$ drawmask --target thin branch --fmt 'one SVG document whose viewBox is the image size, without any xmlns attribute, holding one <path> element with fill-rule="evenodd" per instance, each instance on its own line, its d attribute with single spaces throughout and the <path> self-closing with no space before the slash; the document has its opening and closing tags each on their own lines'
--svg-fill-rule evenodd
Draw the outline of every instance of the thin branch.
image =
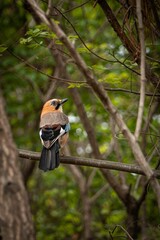
<svg viewBox="0 0 160 240">
<path fill-rule="evenodd" d="M 55 77 L 43 72 L 43 71 L 37 68 L 31 64 L 26 60 L 20 57 L 11 51 L 12 50 L 7 49 L 8 52 L 16 58 L 22 62 L 27 66 L 40 73 L 44 75 L 49 78 L 54 79 L 52 80 L 57 80 L 61 82 L 68 83 L 72 83 L 79 84 L 77 83 L 82 84 L 80 83 L 84 84 L 87 82 L 83 81 L 74 81 L 67 79 L 56 77 Z"/>
<path fill-rule="evenodd" d="M 54 7 L 56 10 L 56 11 L 60 13 L 66 21 L 70 24 L 74 31 L 77 35 L 80 40 L 84 46 L 91 54 L 100 59 L 107 62 L 115 63 L 117 61 L 107 59 L 100 56 L 94 52 L 89 48 L 88 47 L 86 43 L 84 41 L 80 35 L 77 31 L 73 24 L 71 22 L 58 8 Z"/>
<path fill-rule="evenodd" d="M 117 20 L 117 18 L 116 18 L 108 4 L 108 2 L 104 0 L 98 0 L 98 3 L 102 9 L 107 18 L 115 32 L 116 32 L 118 36 L 121 40 L 125 47 L 132 55 L 133 55 L 134 59 L 139 49 L 138 48 L 137 43 L 130 40 L 123 30 L 121 26 Z"/>
<path fill-rule="evenodd" d="M 145 46 L 144 33 L 143 22 L 142 17 L 141 0 L 136 0 L 137 13 L 138 21 L 139 30 L 140 46 L 141 52 L 140 67 L 140 71 L 141 75 L 140 76 L 140 96 L 138 112 L 137 120 L 136 124 L 135 135 L 136 140 L 138 140 L 140 133 L 142 125 L 143 114 L 144 110 L 145 98 L 145 87 L 146 83 L 145 64 Z"/>
<path fill-rule="evenodd" d="M 87 184 L 88 190 L 90 188 L 92 183 L 97 171 L 96 167 L 95 169 L 93 169 L 87 180 Z"/>
<path fill-rule="evenodd" d="M 53 80 L 66 83 L 67 84 L 73 83 L 78 84 L 82 84 L 81 88 L 82 87 L 92 88 L 89 86 L 88 86 L 86 81 L 74 81 L 67 78 L 68 79 L 56 77 L 51 75 L 47 74 L 41 70 L 37 68 L 31 64 L 30 65 L 29 61 L 31 58 L 26 60 L 17 55 L 10 50 L 8 48 L 8 52 L 20 61 L 23 62 L 19 64 L 23 64 L 29 67 L 35 71 L 40 73 Z M 103 86 L 106 91 L 111 91 L 116 92 L 116 91 L 120 92 L 129 93 L 137 95 L 140 95 L 140 93 L 136 91 L 133 90 L 129 90 L 121 88 L 111 88 Z M 156 97 L 160 98 L 160 94 L 153 93 L 145 92 L 145 95 L 151 97 Z M 8 72 L 13 70 L 13 68 L 12 68 L 8 70 L 6 71 Z M 4 74 L 5 72 L 1 72 L 1 74 Z M 58 49 L 56 48 L 57 49 L 52 49 L 54 50 Z M 34 57 L 32 58 L 34 59 Z M 76 85 L 75 86 L 76 88 Z"/>
<path fill-rule="evenodd" d="M 48 7 L 46 13 L 47 16 L 50 16 L 52 7 L 52 1 L 50 0 L 48 0 Z"/>
<path fill-rule="evenodd" d="M 79 8 L 89 3 L 91 0 L 89 0 L 79 5 L 67 10 L 64 12 L 62 13 L 65 14 Z"/>
<path fill-rule="evenodd" d="M 140 92 L 135 91 L 131 89 L 132 90 L 129 90 L 121 88 L 113 88 L 105 87 L 104 85 L 104 89 L 108 91 L 112 91 L 115 92 L 113 91 L 117 92 L 116 91 L 120 92 L 129 93 L 137 95 L 140 95 Z M 148 92 L 145 92 L 145 95 L 151 97 L 156 97 L 160 98 L 160 94 L 148 93 L 150 92 L 146 93 Z"/>
<path fill-rule="evenodd" d="M 142 133 L 142 141 L 141 145 L 143 150 L 147 149 L 146 148 L 147 140 L 145 137 L 146 134 L 148 134 L 148 131 L 151 124 L 151 122 L 153 118 L 153 116 L 156 112 L 159 107 L 159 103 L 160 102 L 156 101 L 151 105 L 149 105 L 148 110 L 148 115 L 145 121 L 145 122 Z"/>
<path fill-rule="evenodd" d="M 98 2 L 103 11 L 111 25 L 115 32 L 116 32 L 122 43 L 131 54 L 133 58 L 138 65 L 139 65 L 140 61 L 140 54 L 139 47 L 137 44 L 137 42 L 130 39 L 127 36 L 123 30 L 121 26 L 114 15 L 106 0 L 98 0 Z M 152 70 L 150 65 L 146 63 L 146 76 L 149 81 L 160 91 L 159 78 Z M 133 34 L 132 35 L 133 37 Z"/>
<path fill-rule="evenodd" d="M 120 149 L 119 143 L 117 138 L 116 137 L 116 125 L 114 121 L 114 119 L 110 119 L 110 123 L 112 135 L 114 143 L 114 151 L 116 155 L 116 157 L 118 160 L 118 161 L 122 163 L 122 155 Z M 124 188 L 128 189 L 128 185 L 127 187 L 125 176 L 124 173 L 120 172 L 119 175 L 119 179 L 123 187 L 126 187 Z"/>
<path fill-rule="evenodd" d="M 153 62 L 159 63 L 160 65 L 160 61 L 149 56 L 147 56 L 145 57 Z"/>
<path fill-rule="evenodd" d="M 109 54 L 111 55 L 111 56 L 117 60 L 114 62 L 118 62 L 119 63 L 127 69 L 136 74 L 136 75 L 140 75 L 140 73 L 130 67 L 126 64 L 125 63 L 126 60 L 122 61 L 121 61 L 115 56 L 114 52 Z"/>
<path fill-rule="evenodd" d="M 60 159 L 61 163 L 66 164 L 71 164 L 75 165 L 92 167 L 99 168 L 108 169 L 126 172 L 131 173 L 133 173 L 141 175 L 145 175 L 143 171 L 139 166 L 131 164 L 125 164 L 123 163 L 110 161 L 98 159 L 89 158 L 85 158 L 73 156 L 61 156 Z M 21 149 L 18 150 L 19 156 L 20 157 L 26 159 L 35 161 L 39 161 L 40 157 L 40 153 Z M 160 178 L 160 170 L 153 170 L 154 174 L 155 177 Z"/>
<path fill-rule="evenodd" d="M 109 186 L 108 183 L 106 184 L 95 193 L 95 195 L 93 195 L 90 199 L 90 203 L 93 204 L 107 189 L 108 191 Z"/>
<path fill-rule="evenodd" d="M 89 0 L 81 4 L 71 8 L 72 9 L 69 9 L 63 12 L 63 14 L 65 14 L 69 12 L 74 11 L 74 10 L 79 8 L 89 3 L 91 0 Z M 47 4 L 48 3 L 44 0 L 40 0 L 42 1 Z M 55 7 L 50 6 L 53 8 Z"/>
<path fill-rule="evenodd" d="M 116 228 L 118 228 L 118 227 L 122 229 L 124 231 L 122 232 L 126 232 L 125 233 L 130 240 L 134 240 L 130 235 L 125 228 L 120 225 L 116 225 L 114 229 L 112 229 L 114 230 L 109 232 L 112 234 L 115 232 Z M 119 237 L 120 237 L 120 236 L 119 235 Z"/>
</svg>

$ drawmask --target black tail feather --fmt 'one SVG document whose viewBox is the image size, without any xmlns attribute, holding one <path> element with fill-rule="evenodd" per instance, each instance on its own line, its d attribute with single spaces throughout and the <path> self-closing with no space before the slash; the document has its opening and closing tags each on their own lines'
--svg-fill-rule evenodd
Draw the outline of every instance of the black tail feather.
<svg viewBox="0 0 160 240">
<path fill-rule="evenodd" d="M 44 171 L 52 170 L 58 167 L 60 163 L 59 152 L 59 147 L 60 149 L 59 144 L 57 140 L 52 146 L 52 147 L 48 149 L 44 147 L 43 147 L 41 155 L 39 164 L 39 168 Z"/>
</svg>

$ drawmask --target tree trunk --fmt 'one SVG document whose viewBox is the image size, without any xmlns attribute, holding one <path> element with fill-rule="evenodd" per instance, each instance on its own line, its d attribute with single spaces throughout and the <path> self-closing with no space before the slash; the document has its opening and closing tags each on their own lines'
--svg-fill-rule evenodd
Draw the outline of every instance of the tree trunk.
<svg viewBox="0 0 160 240">
<path fill-rule="evenodd" d="M 138 234 L 140 229 L 139 230 L 138 222 L 139 208 L 135 199 L 131 197 L 129 197 L 131 198 L 127 200 L 129 201 L 127 208 L 127 217 L 126 221 L 127 231 L 131 236 L 134 240 L 136 240 L 138 238 Z"/>
<path fill-rule="evenodd" d="M 83 209 L 83 214 L 84 228 L 83 239 L 86 240 L 92 240 L 93 238 L 92 239 L 91 226 L 92 216 L 91 211 L 91 207 L 90 198 L 88 197 L 88 193 L 89 195 L 87 188 L 86 190 L 85 188 L 86 192 L 85 191 L 82 197 L 82 199 L 83 205 L 82 203 Z"/>
<path fill-rule="evenodd" d="M 24 186 L 23 180 L 17 161 L 17 151 L 15 146 L 13 142 L 11 131 L 4 109 L 4 104 L 2 96 L 0 94 L 0 136 L 1 134 L 0 141 L 0 235 L 0 239 L 7 240 L 31 240 L 35 239 L 34 229 L 32 219 L 27 193 Z"/>
</svg>

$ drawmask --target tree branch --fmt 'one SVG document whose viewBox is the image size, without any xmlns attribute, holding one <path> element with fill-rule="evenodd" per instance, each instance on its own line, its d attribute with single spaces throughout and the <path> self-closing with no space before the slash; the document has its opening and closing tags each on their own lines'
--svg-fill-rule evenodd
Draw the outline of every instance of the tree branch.
<svg viewBox="0 0 160 240">
<path fill-rule="evenodd" d="M 135 40 L 134 41 L 134 42 L 129 39 L 121 27 L 115 16 L 112 11 L 108 4 L 105 0 L 98 0 L 98 3 L 102 9 L 107 18 L 111 25 L 114 30 L 120 39 L 121 39 L 122 43 L 125 47 L 133 56 L 135 58 L 136 55 L 139 50 L 138 46 Z"/>
<path fill-rule="evenodd" d="M 74 81 L 69 78 L 69 79 L 57 77 L 50 75 L 37 68 L 33 65 L 29 63 L 30 60 L 35 58 L 31 58 L 26 60 L 17 55 L 11 51 L 12 50 L 7 49 L 9 53 L 19 60 L 21 63 L 17 66 L 20 66 L 20 64 L 23 64 L 29 67 L 35 71 L 38 72 L 54 81 L 57 81 L 62 82 L 67 84 L 74 83 L 76 88 L 76 84 L 82 84 L 82 87 L 85 87 L 90 88 L 90 86 L 88 86 L 86 81 Z M 104 88 L 106 91 L 117 92 L 122 92 L 130 94 L 140 95 L 140 92 L 139 92 L 132 90 L 125 89 L 121 88 L 111 88 L 104 86 Z M 160 98 L 160 94 L 153 93 L 149 92 L 145 92 L 145 95 L 149 97 L 155 97 Z M 12 67 L 11 69 L 10 69 L 6 71 L 1 72 L 1 75 L 6 73 L 6 72 L 14 70 Z M 57 50 L 59 51 L 60 49 L 55 48 L 55 49 L 52 48 L 52 50 Z"/>
<path fill-rule="evenodd" d="M 102 9 L 107 18 L 115 32 L 116 32 L 122 43 L 128 51 L 129 52 L 131 53 L 134 59 L 137 63 L 139 66 L 140 60 L 140 53 L 139 49 L 135 40 L 134 41 L 129 39 L 123 30 L 121 26 L 114 15 L 106 0 L 98 0 L 98 3 Z M 159 81 L 160 81 L 156 74 L 153 72 L 150 65 L 146 63 L 146 76 L 153 85 L 160 91 L 160 86 Z"/>
<path fill-rule="evenodd" d="M 107 169 L 122 171 L 130 173 L 140 174 L 141 175 L 145 175 L 142 169 L 138 166 L 130 164 L 126 164 L 118 162 L 113 162 L 105 160 L 95 159 L 78 157 L 74 156 L 61 156 L 60 159 L 62 164 L 71 164 L 75 165 L 93 167 Z M 40 157 L 40 153 L 21 149 L 18 150 L 19 156 L 20 158 L 29 159 L 27 160 L 39 161 Z M 155 177 L 160 178 L 160 170 L 153 170 L 154 174 Z"/>
<path fill-rule="evenodd" d="M 93 204 L 107 189 L 108 191 L 109 186 L 108 183 L 106 184 L 95 193 L 95 195 L 93 195 L 90 199 L 90 203 Z"/>
<path fill-rule="evenodd" d="M 140 134 L 142 123 L 144 109 L 145 99 L 145 87 L 146 83 L 145 70 L 145 48 L 144 33 L 143 22 L 142 18 L 141 5 L 141 0 L 137 0 L 136 2 L 136 6 L 138 21 L 139 34 L 140 42 L 141 57 L 140 62 L 140 74 L 141 72 L 140 79 L 140 96 L 138 112 L 137 120 L 136 124 L 135 135 L 136 140 L 138 140 Z"/>
</svg>

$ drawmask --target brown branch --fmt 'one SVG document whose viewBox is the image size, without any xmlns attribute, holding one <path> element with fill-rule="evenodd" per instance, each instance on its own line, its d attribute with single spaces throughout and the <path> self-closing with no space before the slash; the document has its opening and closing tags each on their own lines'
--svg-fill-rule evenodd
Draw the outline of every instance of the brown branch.
<svg viewBox="0 0 160 240">
<path fill-rule="evenodd" d="M 135 55 L 136 55 L 139 48 L 136 42 L 132 42 L 127 36 L 120 25 L 108 4 L 105 0 L 98 0 L 98 3 L 102 9 L 107 18 L 115 32 L 116 32 L 119 38 L 121 39 L 122 43 L 125 47 L 134 57 L 135 59 Z"/>
<path fill-rule="evenodd" d="M 137 95 L 140 95 L 140 92 L 135 91 L 131 89 L 132 90 L 129 90 L 121 88 L 113 88 L 105 87 L 104 85 L 104 89 L 107 91 L 111 91 L 116 92 L 117 91 L 125 93 L 129 93 Z M 150 92 L 147 93 L 146 91 L 145 95 L 151 97 L 156 97 L 160 98 L 160 94 L 148 93 Z"/>
<path fill-rule="evenodd" d="M 65 14 L 69 12 L 74 11 L 76 9 L 80 8 L 85 5 L 89 3 L 91 0 L 89 0 L 81 4 L 71 8 L 63 12 L 63 14 Z M 48 3 L 44 0 L 41 0 L 45 3 Z M 52 9 L 54 9 L 54 5 L 53 7 L 51 6 Z M 54 16 L 53 14 L 52 16 Z"/>
<path fill-rule="evenodd" d="M 142 17 L 141 0 L 137 0 L 136 2 L 136 6 L 138 21 L 139 34 L 140 42 L 140 51 L 141 49 L 140 56 L 140 74 L 141 72 L 140 79 L 140 96 L 139 103 L 137 120 L 136 124 L 135 135 L 136 140 L 138 140 L 140 133 L 142 125 L 143 114 L 144 110 L 145 98 L 145 87 L 146 83 L 145 64 L 145 46 L 144 33 L 143 22 Z"/>
<path fill-rule="evenodd" d="M 131 164 L 126 164 L 118 162 L 114 162 L 105 160 L 89 158 L 85 158 L 73 156 L 61 156 L 60 159 L 61 159 L 61 163 L 66 164 L 71 164 L 75 165 L 92 167 L 99 168 L 108 169 L 126 172 L 131 173 L 133 173 L 141 175 L 145 175 L 143 171 L 139 166 Z M 20 157 L 26 159 L 35 161 L 39 161 L 40 157 L 40 153 L 21 149 L 18 150 L 19 156 Z M 160 170 L 153 170 L 154 174 L 155 177 L 160 178 Z"/>
<path fill-rule="evenodd" d="M 30 65 L 29 60 L 33 58 L 31 58 L 28 60 L 26 60 L 15 54 L 11 51 L 8 48 L 8 52 L 11 54 L 20 61 L 24 64 L 29 67 L 35 71 L 40 73 L 53 80 L 56 81 L 62 82 L 68 84 L 72 83 L 79 84 L 83 84 L 82 87 L 86 87 L 89 88 L 91 87 L 87 85 L 87 82 L 83 81 L 74 81 L 67 78 L 68 79 L 57 77 L 47 74 L 41 70 L 37 68 L 31 64 Z M 106 91 L 111 91 L 115 92 L 117 91 L 121 92 L 134 94 L 136 95 L 140 95 L 140 92 L 135 91 L 133 90 L 129 90 L 121 88 L 111 88 L 103 86 Z M 145 95 L 151 97 L 156 97 L 160 98 L 160 94 L 146 92 Z M 5 74 L 6 72 L 11 71 L 14 69 L 12 68 L 6 71 L 1 72 L 1 74 Z M 52 47 L 52 50 L 57 50 L 56 49 L 59 51 L 61 49 L 54 48 L 54 49 Z M 76 85 L 75 86 L 76 88 Z"/>
<path fill-rule="evenodd" d="M 115 231 L 117 227 L 118 228 L 122 229 L 122 230 L 126 235 L 128 238 L 128 239 L 133 240 L 134 240 L 130 235 L 126 229 L 122 226 L 120 225 L 116 225 L 114 229 L 111 231 L 110 232 L 112 235 Z M 112 237 L 112 236 L 111 235 L 111 237 Z M 119 237 L 120 237 L 120 236 L 119 235 Z"/>
<path fill-rule="evenodd" d="M 116 131 L 116 127 L 115 123 L 113 119 L 111 119 L 110 122 L 111 130 L 114 143 L 114 151 L 116 155 L 116 157 L 118 160 L 118 161 L 122 163 L 122 155 L 120 150 L 120 146 L 117 138 L 116 137 L 117 132 Z M 126 183 L 125 175 L 121 172 L 119 174 L 119 179 L 121 184 L 122 184 L 124 188 L 128 189 L 128 187 Z"/>
<path fill-rule="evenodd" d="M 40 73 L 44 75 L 49 78 L 54 79 L 52 80 L 57 80 L 61 82 L 68 83 L 73 83 L 78 84 L 78 83 L 82 84 L 81 83 L 85 84 L 87 82 L 83 81 L 73 81 L 68 79 L 58 78 L 60 77 L 55 77 L 44 72 L 28 62 L 28 60 L 26 60 L 17 55 L 11 51 L 12 50 L 7 49 L 8 52 L 23 63 L 27 66 Z"/>
<path fill-rule="evenodd" d="M 91 204 L 95 203 L 95 202 L 105 191 L 109 189 L 109 187 L 108 183 L 106 184 L 95 193 L 95 195 L 94 195 L 90 198 L 90 202 Z"/>
<path fill-rule="evenodd" d="M 109 54 L 117 61 L 114 61 L 119 63 L 127 69 L 136 74 L 136 75 L 140 75 L 140 73 L 130 67 L 126 64 L 125 63 L 125 62 L 128 57 L 127 55 L 127 57 L 124 61 L 120 61 L 115 55 L 114 52 Z"/>
<path fill-rule="evenodd" d="M 70 24 L 74 31 L 77 35 L 79 39 L 87 50 L 93 55 L 101 60 L 108 62 L 115 63 L 115 62 L 114 60 L 110 60 L 102 57 L 94 52 L 94 51 L 89 48 L 80 35 L 77 31 L 73 24 L 71 22 L 58 8 L 54 7 L 56 10 L 57 11 L 61 14 L 66 21 Z"/>
<path fill-rule="evenodd" d="M 50 0 L 48 0 L 48 7 L 46 13 L 47 16 L 50 16 L 51 15 L 52 5 L 52 1 Z"/>
</svg>

